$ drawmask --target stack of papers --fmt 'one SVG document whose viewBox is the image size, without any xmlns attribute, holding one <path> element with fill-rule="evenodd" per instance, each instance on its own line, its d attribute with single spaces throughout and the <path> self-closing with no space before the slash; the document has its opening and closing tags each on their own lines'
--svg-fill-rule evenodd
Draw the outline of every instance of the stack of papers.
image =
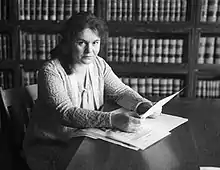
<svg viewBox="0 0 220 170">
<path fill-rule="evenodd" d="M 124 132 L 117 130 L 107 129 L 89 128 L 87 129 L 78 129 L 76 132 L 74 137 L 80 136 L 84 136 L 89 137 L 95 139 L 99 139 L 112 143 L 128 148 L 136 150 L 142 149 L 146 148 L 143 145 L 143 143 L 145 143 L 146 138 L 151 135 L 151 130 L 149 129 L 142 130 L 138 132 L 134 133 L 130 133 Z"/>
<path fill-rule="evenodd" d="M 118 130 L 106 129 L 91 128 L 85 129 L 80 129 L 76 130 L 75 137 L 80 136 L 86 136 L 95 139 L 99 139 L 119 145 L 128 148 L 136 150 L 140 150 L 139 149 L 143 150 L 167 136 L 171 133 L 170 131 L 180 125 L 188 121 L 188 119 L 176 116 L 174 116 L 166 114 L 162 114 L 156 118 L 155 119 L 149 118 L 147 117 L 149 116 L 153 113 L 154 109 L 157 109 L 157 107 L 161 107 L 178 94 L 181 90 L 180 91 L 159 101 L 153 106 L 143 115 L 142 116 L 141 122 L 142 126 L 140 130 L 134 133 L 130 133 L 124 132 Z M 125 112 L 132 112 L 122 108 L 112 111 L 116 113 L 121 112 L 127 113 Z"/>
</svg>

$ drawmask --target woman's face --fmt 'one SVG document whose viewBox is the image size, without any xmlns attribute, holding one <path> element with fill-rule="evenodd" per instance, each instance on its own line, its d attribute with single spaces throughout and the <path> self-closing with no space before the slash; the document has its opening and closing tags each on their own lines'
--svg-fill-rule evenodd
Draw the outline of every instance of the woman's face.
<svg viewBox="0 0 220 170">
<path fill-rule="evenodd" d="M 88 28 L 85 29 L 77 35 L 78 36 L 74 39 L 72 48 L 73 52 L 72 54 L 73 54 L 74 59 L 77 64 L 90 64 L 98 54 L 100 50 L 100 37 L 92 30 Z"/>
</svg>

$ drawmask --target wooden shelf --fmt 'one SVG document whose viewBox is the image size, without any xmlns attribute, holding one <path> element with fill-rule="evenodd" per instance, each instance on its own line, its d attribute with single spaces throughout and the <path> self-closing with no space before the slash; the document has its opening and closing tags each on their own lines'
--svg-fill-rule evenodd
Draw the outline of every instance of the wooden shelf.
<svg viewBox="0 0 220 170">
<path fill-rule="evenodd" d="M 110 21 L 109 20 L 108 25 L 110 31 L 118 32 L 122 32 L 129 33 L 134 31 L 135 29 L 135 32 L 162 32 L 167 33 L 183 32 L 187 32 L 192 28 L 192 24 L 190 24 L 187 22 L 175 22 L 171 23 L 161 22 L 156 23 L 154 22 L 132 22 L 114 21 Z"/>
<path fill-rule="evenodd" d="M 7 32 L 12 29 L 11 25 L 7 22 L 9 21 L 1 20 L 0 21 L 0 32 Z"/>
<path fill-rule="evenodd" d="M 6 20 L 0 20 L 0 22 L 1 26 L 9 24 L 8 23 L 8 21 Z"/>
<path fill-rule="evenodd" d="M 199 27 L 203 27 L 204 28 L 209 27 L 216 28 L 220 27 L 220 23 L 218 22 L 199 22 L 198 28 Z"/>
<path fill-rule="evenodd" d="M 36 32 L 51 33 L 60 32 L 61 30 L 62 23 L 65 21 L 63 21 L 59 22 L 47 20 L 42 20 L 36 21 L 38 20 L 34 21 L 30 20 L 25 21 L 27 20 L 23 21 L 18 21 L 17 25 L 18 24 L 20 28 L 21 29 L 28 32 Z"/>
<path fill-rule="evenodd" d="M 110 62 L 109 64 L 112 68 L 114 72 L 119 73 L 124 75 L 125 74 L 131 75 L 138 74 L 146 74 L 144 75 L 151 74 L 168 74 L 177 75 L 181 74 L 184 75 L 188 73 L 188 68 L 186 64 L 154 64 L 136 63 L 118 63 Z"/>
<path fill-rule="evenodd" d="M 220 64 L 198 64 L 195 66 L 195 70 L 198 72 L 205 72 L 203 71 L 208 72 L 220 74 Z"/>
<path fill-rule="evenodd" d="M 197 30 L 198 30 L 202 33 L 212 33 L 210 34 L 220 33 L 220 23 L 200 23 L 197 28 Z"/>
<path fill-rule="evenodd" d="M 0 62 L 0 67 L 1 71 L 3 69 L 13 69 L 17 67 L 18 63 L 16 60 L 3 60 L 1 61 Z"/>
<path fill-rule="evenodd" d="M 43 64 L 43 63 L 47 61 L 45 60 L 22 60 L 18 63 L 20 63 L 20 67 L 24 68 L 24 70 L 36 70 L 40 68 Z"/>
</svg>

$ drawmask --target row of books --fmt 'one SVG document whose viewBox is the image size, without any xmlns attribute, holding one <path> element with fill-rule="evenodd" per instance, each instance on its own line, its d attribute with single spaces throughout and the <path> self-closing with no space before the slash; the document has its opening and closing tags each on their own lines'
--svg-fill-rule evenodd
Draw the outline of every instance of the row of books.
<svg viewBox="0 0 220 170">
<path fill-rule="evenodd" d="M 107 61 L 112 62 L 134 62 L 155 63 L 182 63 L 183 57 L 183 50 L 184 40 L 182 39 L 162 39 L 146 38 L 146 39 L 127 37 L 123 37 L 119 36 L 121 37 L 109 37 L 108 42 L 108 54 Z"/>
<path fill-rule="evenodd" d="M 7 20 L 9 16 L 8 13 L 9 1 L 7 0 L 0 0 L 0 20 Z"/>
<path fill-rule="evenodd" d="M 159 77 L 126 77 L 122 76 L 124 77 L 120 77 L 123 83 L 129 86 L 143 96 L 168 96 L 178 91 L 183 88 L 184 84 L 184 80 L 179 78 L 173 78 L 167 77 L 169 78 Z"/>
<path fill-rule="evenodd" d="M 134 20 L 141 21 L 151 21 L 170 22 L 175 22 L 186 21 L 187 5 L 187 0 L 137 0 L 136 4 L 133 4 L 134 1 L 130 0 L 107 0 L 107 15 L 106 19 L 108 20 L 117 21 L 130 21 Z"/>
<path fill-rule="evenodd" d="M 172 78 L 144 77 L 120 77 L 123 83 L 124 83 L 139 93 L 143 96 L 162 96 L 160 97 L 168 96 L 178 91 L 183 88 L 184 80 L 182 79 Z M 219 98 L 220 96 L 220 80 L 199 80 L 197 81 L 196 92 L 196 97 L 201 98 Z M 9 70 L 3 70 L 5 71 L 0 71 L 0 86 L 4 89 L 12 88 L 14 84 L 13 81 L 13 72 Z M 22 85 L 28 85 L 37 83 L 37 71 L 30 71 L 26 72 L 22 72 Z M 184 94 L 182 93 L 181 92 L 180 96 Z"/>
<path fill-rule="evenodd" d="M 135 3 L 131 0 L 107 0 L 106 4 L 107 10 L 106 19 L 116 21 L 129 21 L 133 20 L 142 21 L 152 21 L 173 22 L 186 21 L 186 17 L 188 3 L 187 0 L 139 0 Z M 73 0 L 75 1 L 67 0 L 18 0 L 17 4 L 18 6 L 18 20 L 63 20 L 67 19 L 72 15 L 72 11 L 89 11 L 94 12 L 95 6 L 95 0 Z M 220 22 L 220 2 L 217 0 L 202 0 L 201 4 L 201 13 L 200 22 Z M 8 14 L 9 0 L 0 0 L 0 20 L 4 20 L 8 19 Z"/>
<path fill-rule="evenodd" d="M 182 79 L 172 78 L 159 78 L 149 77 L 145 78 L 141 77 L 142 78 L 126 77 L 121 77 L 119 78 L 123 81 L 122 82 L 129 86 L 133 89 L 138 92 L 142 95 L 145 96 L 168 96 L 180 90 L 183 86 L 184 81 Z M 29 85 L 37 83 L 37 79 L 38 75 L 37 71 L 29 71 L 27 72 L 23 71 L 22 74 L 23 80 L 22 84 L 25 85 Z"/>
<path fill-rule="evenodd" d="M 12 55 L 10 54 L 11 52 L 11 39 L 9 35 L 7 34 L 0 34 L 0 61 L 3 60 L 8 59 L 12 59 Z"/>
<path fill-rule="evenodd" d="M 196 96 L 199 98 L 220 98 L 220 80 L 198 80 L 197 83 Z"/>
<path fill-rule="evenodd" d="M 38 73 L 37 71 L 26 71 L 22 70 L 22 85 L 27 86 L 25 85 L 29 85 L 36 84 L 37 83 Z"/>
<path fill-rule="evenodd" d="M 201 8 L 201 12 L 200 21 L 203 22 L 220 22 L 220 1 L 218 0 L 201 0 L 201 4 L 202 4 Z"/>
<path fill-rule="evenodd" d="M 10 70 L 1 70 L 0 73 L 0 86 L 4 89 L 12 88 L 14 84 L 13 79 L 13 72 Z"/>
<path fill-rule="evenodd" d="M 158 63 L 182 63 L 183 59 L 183 48 L 184 39 L 141 39 L 129 37 L 123 37 L 109 37 L 108 42 L 108 52 L 107 61 L 112 62 L 135 62 Z M 31 34 L 20 31 L 20 60 L 42 60 L 49 59 L 49 52 L 60 42 L 61 38 L 58 34 Z M 197 63 L 202 64 L 220 64 L 220 37 L 200 37 L 199 42 L 199 49 L 198 53 Z M 0 34 L 0 60 L 13 59 L 11 53 L 11 37 L 7 34 Z"/>
<path fill-rule="evenodd" d="M 220 64 L 220 37 L 200 37 L 199 42 L 199 49 L 197 61 L 198 64 Z"/>
<path fill-rule="evenodd" d="M 26 32 L 22 32 L 21 30 L 20 35 L 20 59 L 23 60 L 44 60 L 49 59 L 50 55 L 49 54 L 52 49 L 60 42 L 61 38 L 58 34 L 39 34 L 35 33 L 31 34 Z"/>
<path fill-rule="evenodd" d="M 65 20 L 69 18 L 72 14 L 73 11 L 77 12 L 82 11 L 90 11 L 94 14 L 94 0 L 73 0 L 75 1 L 69 0 L 18 0 L 18 19 L 21 20 Z"/>
</svg>

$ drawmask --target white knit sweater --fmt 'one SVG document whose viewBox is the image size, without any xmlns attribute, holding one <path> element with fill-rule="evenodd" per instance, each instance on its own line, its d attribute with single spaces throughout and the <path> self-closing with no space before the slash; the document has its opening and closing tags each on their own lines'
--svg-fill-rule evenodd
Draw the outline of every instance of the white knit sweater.
<svg viewBox="0 0 220 170">
<path fill-rule="evenodd" d="M 94 110 L 80 107 L 83 99 L 81 97 L 81 92 L 76 83 L 74 73 L 71 76 L 67 75 L 64 69 L 58 59 L 51 60 L 45 63 L 39 71 L 38 78 L 38 99 L 34 108 L 27 132 L 26 133 L 24 143 L 24 148 L 28 163 L 33 170 L 38 169 L 44 169 L 44 170 L 52 168 L 53 164 L 58 158 L 60 154 L 63 150 L 67 149 L 67 145 L 73 135 L 76 128 L 101 127 L 111 128 L 111 112 L 103 112 L 99 110 L 104 105 L 104 95 L 112 98 L 116 103 L 129 110 L 135 110 L 138 104 L 147 100 L 142 97 L 136 92 L 121 82 L 121 81 L 114 73 L 107 63 L 101 57 L 97 57 L 89 66 L 89 73 L 91 77 L 91 87 L 94 98 L 94 100 L 90 100 L 94 106 Z"/>
</svg>

